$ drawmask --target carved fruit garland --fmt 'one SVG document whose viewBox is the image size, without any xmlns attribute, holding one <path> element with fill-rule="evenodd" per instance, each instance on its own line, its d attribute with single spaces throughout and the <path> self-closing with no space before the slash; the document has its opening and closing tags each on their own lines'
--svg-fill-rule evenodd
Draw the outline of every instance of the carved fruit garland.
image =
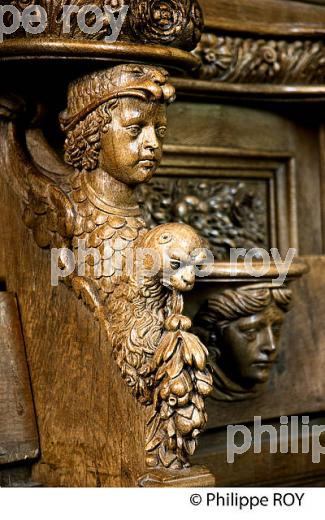
<svg viewBox="0 0 325 520">
<path fill-rule="evenodd" d="M 165 322 L 165 330 L 154 356 L 153 363 L 155 374 L 154 411 L 148 422 L 146 445 L 147 457 L 147 465 L 152 466 L 161 465 L 175 469 L 188 466 L 188 457 L 194 453 L 199 433 L 205 428 L 207 417 L 204 406 L 204 400 L 212 391 L 212 377 L 206 368 L 208 351 L 196 336 L 188 332 L 191 326 L 191 320 L 181 314 L 183 309 L 183 296 L 175 291 L 171 295 L 171 311 Z"/>
</svg>

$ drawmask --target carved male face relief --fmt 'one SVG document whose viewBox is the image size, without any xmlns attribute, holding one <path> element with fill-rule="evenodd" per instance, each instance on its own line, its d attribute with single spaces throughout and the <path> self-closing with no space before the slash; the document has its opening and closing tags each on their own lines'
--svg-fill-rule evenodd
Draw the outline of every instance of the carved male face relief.
<svg viewBox="0 0 325 520">
<path fill-rule="evenodd" d="M 106 171 L 117 180 L 123 183 L 131 185 L 149 181 L 155 172 L 162 158 L 162 145 L 167 129 L 166 105 L 164 103 L 148 101 L 133 97 L 120 98 L 117 105 L 112 111 L 112 120 L 108 127 L 107 131 L 102 132 L 101 143 L 101 151 L 99 159 L 99 167 Z"/>
<path fill-rule="evenodd" d="M 224 328 L 223 333 L 223 338 L 224 342 L 221 355 L 218 361 L 219 366 L 227 376 L 244 387 L 250 387 L 255 385 L 264 383 L 268 380 L 271 369 L 278 356 L 278 345 L 280 336 L 280 332 L 284 319 L 284 312 L 279 309 L 276 304 L 273 303 L 263 311 L 248 317 L 239 318 Z"/>
</svg>

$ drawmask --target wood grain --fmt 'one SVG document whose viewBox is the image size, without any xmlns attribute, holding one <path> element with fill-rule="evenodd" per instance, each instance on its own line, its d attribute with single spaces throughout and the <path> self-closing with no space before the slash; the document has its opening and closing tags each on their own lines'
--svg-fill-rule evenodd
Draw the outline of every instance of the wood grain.
<svg viewBox="0 0 325 520">
<path fill-rule="evenodd" d="M 141 406 L 134 400 L 122 379 L 105 340 L 105 335 L 90 313 L 65 286 L 52 288 L 50 284 L 50 257 L 48 252 L 39 250 L 21 220 L 21 205 L 8 186 L 1 180 L 0 194 L 2 210 L 0 218 L 0 227 L 2 231 L 2 247 L 0 251 L 0 262 L 8 290 L 16 292 L 18 296 L 30 370 L 41 442 L 41 458 L 34 468 L 33 479 L 47 486 L 135 486 L 139 475 L 144 474 L 144 434 L 145 414 Z M 132 417 L 132 432 L 129 424 Z"/>
<path fill-rule="evenodd" d="M 39 451 L 38 436 L 28 370 L 17 305 L 14 295 L 6 292 L 0 292 L 0 465 L 37 458 Z"/>
<path fill-rule="evenodd" d="M 269 0 L 266 2 L 263 0 L 233 0 L 230 2 L 227 0 L 201 0 L 205 18 L 205 24 L 207 28 L 213 28 L 241 33 L 245 33 L 283 35 L 321 35 L 324 31 L 325 7 L 317 5 L 305 5 L 300 2 L 286 2 L 282 0 Z"/>
<path fill-rule="evenodd" d="M 325 464 L 324 457 L 320 458 L 320 463 L 313 463 L 311 450 L 307 453 L 302 453 L 302 440 L 300 418 L 298 420 L 297 436 L 293 436 L 288 445 L 288 453 L 280 453 L 279 421 L 266 421 L 266 424 L 275 428 L 277 435 L 276 453 L 270 453 L 270 441 L 268 433 L 262 436 L 260 453 L 254 452 L 254 432 L 251 425 L 247 425 L 252 435 L 252 444 L 248 450 L 241 455 L 235 455 L 233 464 L 227 463 L 227 435 L 225 430 L 210 431 L 203 435 L 198 451 L 193 459 L 193 463 L 206 464 L 215 477 L 217 487 L 246 486 L 260 487 L 267 486 L 308 486 L 325 486 Z M 323 416 L 314 418 L 310 416 L 308 440 L 311 446 L 313 435 L 312 430 L 313 426 L 320 426 L 324 428 L 325 419 Z M 325 436 L 323 432 L 320 436 L 320 443 L 324 445 Z M 238 446 L 243 441 L 238 440 Z"/>
</svg>

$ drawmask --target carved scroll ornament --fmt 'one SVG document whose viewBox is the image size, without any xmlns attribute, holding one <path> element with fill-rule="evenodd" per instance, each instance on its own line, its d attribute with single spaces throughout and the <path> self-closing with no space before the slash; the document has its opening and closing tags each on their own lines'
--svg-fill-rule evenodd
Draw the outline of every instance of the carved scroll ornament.
<svg viewBox="0 0 325 520">
<path fill-rule="evenodd" d="M 214 387 L 213 397 L 217 400 L 228 400 L 235 401 L 255 397 L 262 391 L 264 385 L 269 379 L 270 373 L 278 357 L 280 334 L 285 315 L 288 311 L 292 300 L 292 291 L 286 286 L 277 287 L 265 284 L 256 283 L 248 286 L 242 286 L 236 289 L 229 289 L 223 290 L 207 300 L 193 319 L 193 331 L 207 344 L 210 356 L 209 361 L 213 373 Z"/>
<path fill-rule="evenodd" d="M 74 252 L 77 268 L 64 280 L 87 305 L 104 326 L 123 378 L 141 404 L 153 406 L 147 430 L 147 463 L 151 467 L 181 468 L 188 465 L 188 456 L 194 452 L 197 437 L 207 422 L 203 399 L 212 391 L 212 378 L 207 369 L 207 350 L 196 336 L 189 332 L 191 320 L 183 315 L 182 292 L 193 289 L 196 265 L 204 262 L 203 241 L 189 225 L 171 223 L 147 230 L 134 195 L 135 186 L 150 179 L 158 166 L 162 153 L 162 144 L 166 131 L 166 107 L 175 97 L 174 89 L 168 82 L 168 75 L 163 69 L 141 65 L 121 65 L 77 79 L 69 88 L 67 109 L 60 116 L 61 125 L 66 134 L 65 161 L 74 168 L 62 167 L 65 173 L 52 171 L 45 174 L 22 146 L 13 121 L 1 120 L 1 131 L 8 148 L 3 157 L 3 169 L 15 177 L 14 182 L 25 203 L 24 220 L 40 247 L 68 248 Z M 155 273 L 151 275 L 151 256 L 144 256 L 143 271 L 139 272 L 136 255 L 139 248 L 154 252 L 159 261 Z M 81 275 L 78 266 L 80 241 L 93 252 L 87 258 Z M 66 257 L 60 256 L 61 268 L 67 268 Z M 10 117 L 10 106 L 6 106 L 2 116 Z M 190 262 L 181 265 L 185 258 L 191 258 Z"/>
<path fill-rule="evenodd" d="M 204 33 L 194 53 L 201 61 L 201 67 L 199 73 L 200 79 L 233 83 L 303 84 L 307 85 L 324 83 L 325 73 L 325 49 L 323 41 L 301 40 L 292 41 L 280 40 L 271 40 L 225 36 L 221 36 L 211 33 Z"/>
</svg>

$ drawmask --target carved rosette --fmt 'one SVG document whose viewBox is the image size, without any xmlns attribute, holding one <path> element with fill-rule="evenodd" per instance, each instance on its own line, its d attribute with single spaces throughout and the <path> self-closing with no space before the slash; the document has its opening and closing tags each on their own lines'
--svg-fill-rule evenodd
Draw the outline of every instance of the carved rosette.
<svg viewBox="0 0 325 520">
<path fill-rule="evenodd" d="M 303 40 L 290 41 L 275 39 L 271 40 L 225 36 L 221 36 L 211 33 L 205 33 L 197 47 L 193 52 L 201 61 L 201 67 L 199 71 L 199 79 L 233 83 L 309 84 L 324 84 L 325 72 L 325 47 L 323 41 Z"/>
<path fill-rule="evenodd" d="M 197 0 L 184 0 L 180 1 L 172 0 L 143 0 L 139 1 L 135 0 L 130 0 L 130 15 L 127 21 L 130 31 L 128 31 L 137 42 L 140 39 L 146 43 L 162 43 L 187 49 L 191 49 L 199 41 L 203 27 L 203 22 L 202 13 Z"/>
</svg>

